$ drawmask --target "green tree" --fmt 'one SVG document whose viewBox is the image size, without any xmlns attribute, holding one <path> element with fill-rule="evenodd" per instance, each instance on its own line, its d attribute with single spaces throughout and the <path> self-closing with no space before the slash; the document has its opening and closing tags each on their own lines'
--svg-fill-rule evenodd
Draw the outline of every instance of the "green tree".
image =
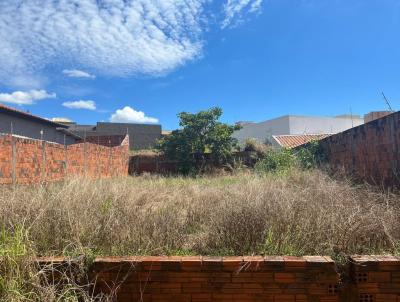
<svg viewBox="0 0 400 302">
<path fill-rule="evenodd" d="M 182 112 L 178 114 L 180 122 L 180 129 L 174 131 L 159 142 L 158 148 L 169 159 L 178 161 L 179 169 L 182 173 L 199 172 L 205 167 L 207 154 L 215 165 L 223 165 L 229 163 L 232 158 L 232 153 L 238 142 L 232 136 L 234 131 L 241 128 L 238 126 L 232 126 L 218 121 L 222 114 L 222 110 L 217 107 L 193 114 L 192 113 Z"/>
</svg>

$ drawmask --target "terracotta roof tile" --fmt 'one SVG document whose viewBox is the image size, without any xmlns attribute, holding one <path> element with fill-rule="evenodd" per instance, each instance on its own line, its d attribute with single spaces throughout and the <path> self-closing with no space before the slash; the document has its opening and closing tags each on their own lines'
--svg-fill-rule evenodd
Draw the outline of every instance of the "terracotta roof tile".
<svg viewBox="0 0 400 302">
<path fill-rule="evenodd" d="M 302 145 L 314 140 L 320 140 L 332 135 L 333 134 L 306 134 L 302 135 L 274 135 L 273 137 L 278 144 L 283 147 L 288 148 L 294 148 Z"/>
</svg>

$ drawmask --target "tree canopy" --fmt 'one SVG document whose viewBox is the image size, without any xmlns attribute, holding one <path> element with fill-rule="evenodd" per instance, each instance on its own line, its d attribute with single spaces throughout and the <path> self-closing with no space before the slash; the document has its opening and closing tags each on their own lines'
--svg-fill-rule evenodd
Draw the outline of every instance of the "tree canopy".
<svg viewBox="0 0 400 302">
<path fill-rule="evenodd" d="M 182 112 L 178 114 L 180 129 L 174 131 L 159 142 L 158 149 L 164 153 L 167 158 L 178 161 L 180 171 L 184 173 L 194 172 L 198 172 L 202 170 L 206 163 L 206 155 L 216 165 L 221 165 L 228 164 L 232 158 L 232 153 L 238 141 L 232 137 L 234 131 L 240 129 L 240 126 L 235 126 L 226 124 L 219 121 L 222 114 L 221 108 L 216 107 L 195 113 Z"/>
</svg>

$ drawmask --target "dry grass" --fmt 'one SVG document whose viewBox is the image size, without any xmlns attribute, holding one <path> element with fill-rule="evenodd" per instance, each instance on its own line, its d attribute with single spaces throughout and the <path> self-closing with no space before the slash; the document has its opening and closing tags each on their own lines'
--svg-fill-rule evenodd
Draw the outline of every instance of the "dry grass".
<svg viewBox="0 0 400 302">
<path fill-rule="evenodd" d="M 90 297 L 86 287 L 77 284 L 89 284 L 87 280 L 76 280 L 61 272 L 61 279 L 57 283 L 45 277 L 58 269 L 54 267 L 35 267 L 32 260 L 39 255 L 65 255 L 72 256 L 85 255 L 87 259 L 95 255 L 174 254 L 232 255 L 253 254 L 279 254 L 292 255 L 315 254 L 331 255 L 340 259 L 342 255 L 358 253 L 398 253 L 400 240 L 400 201 L 398 195 L 375 192 L 367 187 L 355 187 L 345 181 L 338 182 L 319 171 L 291 171 L 284 174 L 259 176 L 249 172 L 230 175 L 209 176 L 200 178 L 168 178 L 149 176 L 93 181 L 82 179 L 69 180 L 63 183 L 31 187 L 0 187 L 0 300 L 17 302 L 26 301 L 112 301 L 110 297 Z M 77 268 L 83 271 L 79 275 L 85 277 L 85 264 Z"/>
<path fill-rule="evenodd" d="M 258 176 L 250 173 L 227 176 L 198 178 L 167 178 L 147 176 L 96 181 L 77 179 L 47 186 L 7 188 L 0 188 L 0 220 L 8 232 L 21 228 L 25 229 L 37 255 L 65 254 L 72 255 L 87 253 L 108 255 L 161 254 L 208 254 L 212 255 L 279 254 L 295 255 L 312 254 L 336 255 L 359 253 L 396 253 L 400 242 L 400 209 L 399 196 L 377 192 L 365 187 L 355 187 L 344 181 L 338 183 L 319 171 L 304 172 L 295 171 L 283 176 Z"/>
</svg>

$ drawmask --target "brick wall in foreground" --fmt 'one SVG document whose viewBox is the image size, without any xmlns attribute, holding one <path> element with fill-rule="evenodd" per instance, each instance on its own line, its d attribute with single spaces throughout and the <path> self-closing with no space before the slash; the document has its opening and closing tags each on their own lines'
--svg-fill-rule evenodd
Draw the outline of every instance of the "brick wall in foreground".
<svg viewBox="0 0 400 302">
<path fill-rule="evenodd" d="M 344 273 L 342 277 L 331 258 L 319 256 L 291 257 L 270 256 L 240 257 L 97 257 L 89 268 L 89 280 L 84 278 L 85 282 L 91 282 L 90 292 L 96 295 L 105 294 L 117 302 L 162 302 L 166 301 L 189 302 L 204 302 L 208 301 L 223 302 L 227 301 L 250 302 L 256 301 L 273 302 L 400 302 L 400 257 L 388 256 L 352 256 L 346 265 L 341 265 L 340 271 Z M 53 271 L 57 272 L 52 278 L 64 270 L 70 277 L 74 272 L 81 277 L 82 271 L 75 266 L 76 262 L 60 257 L 38 258 L 39 267 L 47 266 L 46 270 L 50 272 L 49 266 L 53 266 Z"/>
<path fill-rule="evenodd" d="M 88 143 L 83 143 L 65 146 L 55 143 L 51 143 L 44 141 L 18 137 L 9 135 L 4 135 L 0 137 L 0 184 L 30 184 L 51 181 L 59 181 L 71 176 L 87 176 L 93 178 L 98 178 L 125 175 L 128 175 L 129 145 L 129 139 L 127 136 L 120 146 L 110 148 L 99 145 Z"/>
<path fill-rule="evenodd" d="M 326 154 L 330 167 L 334 170 L 342 170 L 354 176 L 355 179 L 369 182 L 376 185 L 393 186 L 400 186 L 400 111 L 389 115 L 324 139 L 320 141 L 325 154 Z"/>
<path fill-rule="evenodd" d="M 346 265 L 341 265 L 340 273 L 331 258 L 319 256 L 291 257 L 272 256 L 236 257 L 207 257 L 195 256 L 193 257 L 97 257 L 88 269 L 89 279 L 94 286 L 90 289 L 93 293 L 111 295 L 112 301 L 123 302 L 162 302 L 167 301 L 186 302 L 227 301 L 250 302 L 258 301 L 269 302 L 400 302 L 400 257 L 388 256 L 351 256 Z M 74 262 L 61 257 L 38 258 L 38 266 L 53 265 L 56 272 L 65 271 L 70 274 L 75 271 L 81 275 L 81 270 L 73 270 Z"/>
<path fill-rule="evenodd" d="M 351 258 L 351 271 L 352 281 L 354 285 L 354 294 L 356 298 L 355 301 L 364 302 L 400 302 L 400 258 L 391 256 L 356 256 Z"/>
<path fill-rule="evenodd" d="M 90 269 L 92 282 L 96 285 L 94 289 L 95 293 L 114 293 L 114 301 L 123 302 L 143 301 L 160 302 L 165 301 L 186 302 L 225 301 L 252 302 L 253 301 L 280 302 L 332 302 L 339 301 L 337 289 L 339 285 L 339 276 L 336 271 L 334 262 L 328 257 L 263 257 L 157 257 L 117 257 L 97 258 Z"/>
</svg>

